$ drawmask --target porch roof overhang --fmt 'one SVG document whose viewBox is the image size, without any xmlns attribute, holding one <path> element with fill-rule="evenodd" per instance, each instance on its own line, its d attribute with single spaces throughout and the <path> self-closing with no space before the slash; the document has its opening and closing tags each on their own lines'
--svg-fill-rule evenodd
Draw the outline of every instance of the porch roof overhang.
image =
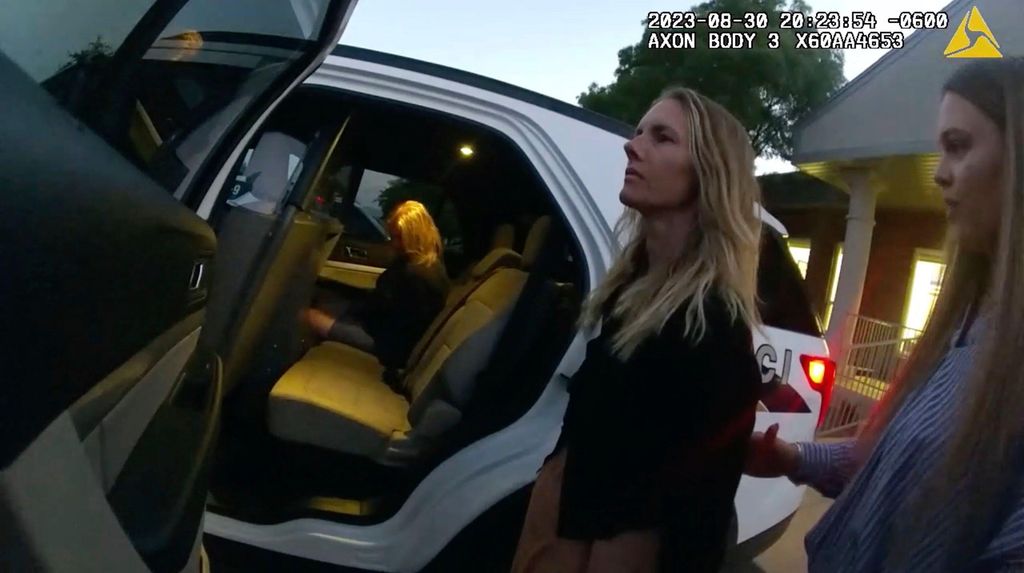
<svg viewBox="0 0 1024 573">
<path fill-rule="evenodd" d="M 848 192 L 843 172 L 852 169 L 868 170 L 869 184 L 878 193 L 878 208 L 942 210 L 943 206 L 933 175 L 938 159 L 935 143 L 935 124 L 943 83 L 952 71 L 971 60 L 944 57 L 945 48 L 964 16 L 976 5 L 1006 56 L 1024 54 L 1024 13 L 1018 0 L 955 0 L 942 9 L 949 15 L 949 28 L 942 30 L 919 30 L 908 36 L 902 49 L 892 50 L 847 84 L 829 101 L 795 126 L 793 163 L 801 170 Z"/>
<path fill-rule="evenodd" d="M 822 180 L 799 171 L 784 173 L 776 173 L 764 175 L 758 177 L 762 193 L 762 201 L 769 211 L 781 213 L 792 211 L 821 210 L 835 210 L 846 211 L 849 201 L 847 194 Z"/>
</svg>

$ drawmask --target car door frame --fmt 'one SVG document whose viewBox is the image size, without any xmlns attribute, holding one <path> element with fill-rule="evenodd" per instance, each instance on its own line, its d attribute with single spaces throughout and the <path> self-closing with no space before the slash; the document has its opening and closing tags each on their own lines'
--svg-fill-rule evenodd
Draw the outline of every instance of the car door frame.
<svg viewBox="0 0 1024 573">
<path fill-rule="evenodd" d="M 225 185 L 240 157 L 270 115 L 284 99 L 318 69 L 322 61 L 337 44 L 349 22 L 359 0 L 341 0 L 345 3 L 327 15 L 335 19 L 337 27 L 336 32 L 322 42 L 321 50 L 314 56 L 308 57 L 302 70 L 295 78 L 278 78 L 269 90 L 251 104 L 235 123 L 234 127 L 226 133 L 217 152 L 209 156 L 198 170 L 191 191 L 181 198 L 182 202 L 191 208 L 202 218 L 208 220 L 226 190 Z"/>
</svg>

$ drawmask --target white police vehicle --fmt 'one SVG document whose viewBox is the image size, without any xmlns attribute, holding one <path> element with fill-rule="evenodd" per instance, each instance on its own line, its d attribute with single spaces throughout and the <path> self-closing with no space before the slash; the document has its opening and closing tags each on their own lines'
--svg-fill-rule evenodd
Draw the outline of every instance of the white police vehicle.
<svg viewBox="0 0 1024 573">
<path fill-rule="evenodd" d="M 628 126 L 507 84 L 436 65 L 355 48 L 332 48 L 352 6 L 334 1 L 292 3 L 271 19 L 233 3 L 230 11 L 192 2 L 145 2 L 118 15 L 127 34 L 110 55 L 81 55 L 56 76 L 6 28 L 0 46 L 8 60 L 0 61 L 6 88 L 0 131 L 0 167 L 10 188 L 0 195 L 11 263 L 2 302 L 9 322 L 29 329 L 2 341 L 17 359 L 0 393 L 0 415 L 10 427 L 0 461 L 10 532 L 0 550 L 12 564 L 52 564 L 73 558 L 177 571 L 196 566 L 201 525 L 213 565 L 227 570 L 317 570 L 328 566 L 377 571 L 498 571 L 510 561 L 534 476 L 557 438 L 567 397 L 565 383 L 582 361 L 587 334 L 574 328 L 580 302 L 612 263 Z M 428 205 L 444 237 L 453 294 L 402 370 L 385 374 L 373 356 L 343 345 L 316 341 L 298 318 L 307 306 L 338 307 L 365 296 L 394 255 L 379 221 L 390 205 L 409 197 Z M 754 336 L 765 384 L 756 429 L 778 422 L 785 440 L 810 440 L 831 387 L 833 370 L 778 221 L 763 211 L 766 230 L 759 282 L 765 328 Z M 786 481 L 743 478 L 736 499 L 736 550 L 754 554 L 779 537 L 803 492 Z M 60 110 L 35 83 L 41 83 L 65 108 Z M 34 145 L 8 146 L 29 133 Z"/>
</svg>

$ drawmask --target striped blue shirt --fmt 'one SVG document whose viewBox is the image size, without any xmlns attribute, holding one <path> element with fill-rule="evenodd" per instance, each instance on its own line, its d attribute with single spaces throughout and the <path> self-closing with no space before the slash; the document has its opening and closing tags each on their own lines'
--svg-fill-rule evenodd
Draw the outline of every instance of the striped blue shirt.
<svg viewBox="0 0 1024 573">
<path fill-rule="evenodd" d="M 979 317 L 967 333 L 963 347 L 951 345 L 930 380 L 906 400 L 880 438 L 878 444 L 859 469 L 853 457 L 853 440 L 829 444 L 809 443 L 798 444 L 802 453 L 800 467 L 793 480 L 810 485 L 836 501 L 805 538 L 809 572 L 814 573 L 872 572 L 885 570 L 885 561 L 891 543 L 897 535 L 895 520 L 912 490 L 938 462 L 956 411 L 962 400 L 963 387 L 978 350 L 976 335 L 981 332 L 983 319 Z M 973 560 L 971 571 L 1024 571 L 1024 498 L 1013 499 L 1016 507 L 982 554 Z M 912 550 L 913 571 L 938 572 L 949 548 L 941 547 L 937 535 Z M 934 522 L 934 532 L 941 532 L 955 518 L 948 512 Z"/>
</svg>

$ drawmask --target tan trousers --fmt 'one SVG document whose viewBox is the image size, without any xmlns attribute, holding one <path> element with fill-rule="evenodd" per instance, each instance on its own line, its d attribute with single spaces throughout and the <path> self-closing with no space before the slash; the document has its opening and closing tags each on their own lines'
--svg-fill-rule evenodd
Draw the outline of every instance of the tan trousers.
<svg viewBox="0 0 1024 573">
<path fill-rule="evenodd" d="M 564 450 L 544 465 L 535 483 L 512 568 L 512 573 L 653 573 L 657 571 L 660 538 L 655 530 L 627 532 L 607 540 L 579 541 L 560 538 L 557 534 L 560 497 L 565 460 Z"/>
</svg>

